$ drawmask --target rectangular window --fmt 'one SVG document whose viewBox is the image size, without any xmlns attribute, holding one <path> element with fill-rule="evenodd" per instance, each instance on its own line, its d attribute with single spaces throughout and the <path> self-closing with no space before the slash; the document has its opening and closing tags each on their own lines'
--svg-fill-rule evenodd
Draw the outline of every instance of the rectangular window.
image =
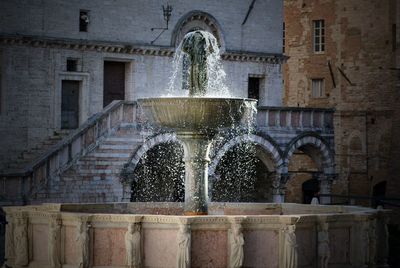
<svg viewBox="0 0 400 268">
<path fill-rule="evenodd" d="M 324 52 L 325 50 L 325 25 L 324 20 L 314 20 L 313 23 L 313 44 L 314 52 Z"/>
<path fill-rule="evenodd" d="M 286 35 L 285 30 L 285 22 L 283 22 L 283 49 L 282 50 L 284 54 L 285 52 L 285 33 Z"/>
<path fill-rule="evenodd" d="M 80 10 L 79 19 L 79 31 L 82 32 L 86 32 L 88 31 L 89 17 L 89 11 L 84 10 Z"/>
<path fill-rule="evenodd" d="M 321 98 L 325 97 L 324 83 L 324 79 L 312 79 L 312 97 L 315 98 Z"/>
<path fill-rule="evenodd" d="M 78 60 L 74 59 L 67 59 L 66 71 L 67 70 L 69 72 L 75 72 L 79 70 L 77 70 L 78 68 Z"/>
<path fill-rule="evenodd" d="M 249 77 L 248 80 L 248 98 L 257 99 L 257 100 L 259 99 L 260 85 L 261 84 L 260 82 L 261 78 L 257 77 Z"/>
</svg>

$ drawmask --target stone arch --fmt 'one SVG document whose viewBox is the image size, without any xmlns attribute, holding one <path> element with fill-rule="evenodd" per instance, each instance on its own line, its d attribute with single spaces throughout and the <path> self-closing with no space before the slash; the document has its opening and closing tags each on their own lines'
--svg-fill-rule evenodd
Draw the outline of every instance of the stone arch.
<svg viewBox="0 0 400 268">
<path fill-rule="evenodd" d="M 213 176 L 218 165 L 223 156 L 232 148 L 235 146 L 245 142 L 252 142 L 260 146 L 266 152 L 270 155 L 274 163 L 276 173 L 282 174 L 281 168 L 283 163 L 282 154 L 281 150 L 279 148 L 271 138 L 263 138 L 259 136 L 251 134 L 245 134 L 247 135 L 238 136 L 225 143 L 223 147 L 217 152 L 212 161 L 209 167 L 209 174 L 211 178 Z"/>
<path fill-rule="evenodd" d="M 221 27 L 217 20 L 213 16 L 208 13 L 199 10 L 195 10 L 188 13 L 181 18 L 177 23 L 173 31 L 171 42 L 171 46 L 177 47 L 185 34 L 194 28 L 198 28 L 207 31 L 211 33 L 215 36 L 220 47 L 223 52 L 225 48 L 225 44 Z"/>
<path fill-rule="evenodd" d="M 149 139 L 140 146 L 132 155 L 130 159 L 129 164 L 131 165 L 131 169 L 134 170 L 134 169 L 139 162 L 142 157 L 148 150 L 157 145 L 162 143 L 173 142 L 177 142 L 181 143 L 177 138 L 175 134 L 173 133 L 163 133 Z"/>
<path fill-rule="evenodd" d="M 319 166 L 319 167 L 324 174 L 334 174 L 334 157 L 333 153 L 328 144 L 322 137 L 315 133 L 306 133 L 301 135 L 294 138 L 287 146 L 284 155 L 284 165 L 285 173 L 287 173 L 288 164 L 293 154 L 297 149 L 301 149 L 303 151 L 313 159 Z"/>
</svg>

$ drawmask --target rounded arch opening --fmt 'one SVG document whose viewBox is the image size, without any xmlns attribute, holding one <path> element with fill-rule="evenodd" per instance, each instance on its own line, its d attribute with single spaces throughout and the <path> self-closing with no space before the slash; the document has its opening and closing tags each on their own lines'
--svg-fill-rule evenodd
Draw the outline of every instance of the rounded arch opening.
<svg viewBox="0 0 400 268">
<path fill-rule="evenodd" d="M 211 190 L 212 201 L 221 202 L 272 202 L 272 183 L 276 170 L 274 160 L 270 153 L 266 152 L 259 144 L 248 141 L 234 145 L 223 155 L 215 169 Z"/>
<path fill-rule="evenodd" d="M 159 143 L 146 151 L 141 157 L 136 166 L 132 175 L 133 177 L 131 188 L 131 202 L 183 202 L 184 198 L 184 174 L 183 147 L 178 141 L 168 141 L 167 142 Z"/>
<path fill-rule="evenodd" d="M 286 182 L 285 201 L 295 203 L 309 203 L 319 190 L 316 186 L 320 183 L 318 179 L 320 175 L 334 173 L 334 163 L 332 154 L 329 148 L 322 139 L 314 136 L 303 136 L 295 139 L 291 142 L 286 152 L 285 165 L 287 168 L 290 179 Z"/>
</svg>

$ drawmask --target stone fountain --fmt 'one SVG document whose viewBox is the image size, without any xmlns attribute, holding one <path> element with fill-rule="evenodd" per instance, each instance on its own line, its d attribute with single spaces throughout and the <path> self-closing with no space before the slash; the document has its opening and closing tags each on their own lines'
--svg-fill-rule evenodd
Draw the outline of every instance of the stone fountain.
<svg viewBox="0 0 400 268">
<path fill-rule="evenodd" d="M 206 98 L 210 73 L 206 63 L 208 55 L 214 53 L 215 39 L 209 39 L 210 35 L 201 31 L 195 31 L 186 36 L 181 46 L 189 62 L 187 81 L 189 97 L 138 99 L 139 107 L 152 125 L 175 131 L 184 148 L 185 174 L 185 202 L 183 206 L 179 203 L 156 202 L 152 203 L 64 204 L 49 204 L 3 208 L 7 215 L 5 267 L 23 267 L 175 267 L 179 268 L 200 267 L 267 267 L 286 268 L 309 267 L 387 267 L 387 211 L 360 207 L 262 203 L 209 203 L 207 189 L 210 142 L 216 133 L 227 128 L 250 127 L 255 111 L 255 100 L 231 98 Z"/>
<path fill-rule="evenodd" d="M 249 126 L 254 117 L 256 100 L 252 99 L 218 98 L 206 98 L 208 81 L 207 56 L 215 52 L 216 39 L 211 35 L 202 31 L 195 31 L 186 35 L 182 42 L 182 51 L 186 53 L 190 63 L 188 76 L 189 98 L 161 98 L 139 99 L 138 103 L 150 123 L 176 132 L 177 136 L 183 143 L 185 168 L 185 203 L 184 207 L 185 215 L 206 215 L 208 199 L 208 176 L 209 150 L 213 135 L 220 129 L 242 126 Z"/>
</svg>

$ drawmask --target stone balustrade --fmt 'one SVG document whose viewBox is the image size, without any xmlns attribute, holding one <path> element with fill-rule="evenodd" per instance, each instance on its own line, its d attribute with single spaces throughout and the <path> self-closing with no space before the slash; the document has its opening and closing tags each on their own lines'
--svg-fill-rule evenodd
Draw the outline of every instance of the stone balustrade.
<svg viewBox="0 0 400 268">
<path fill-rule="evenodd" d="M 3 182 L 0 185 L 0 192 L 3 193 L 2 198 L 6 200 L 6 204 L 17 204 L 24 203 L 25 199 L 29 199 L 38 192 L 41 188 L 49 184 L 52 176 L 61 173 L 75 163 L 81 157 L 87 154 L 96 148 L 104 139 L 110 135 L 122 124 L 137 124 L 135 103 L 126 101 L 114 101 L 101 112 L 94 115 L 90 118 L 80 127 L 66 138 L 52 148 L 44 155 L 32 163 L 23 170 L 10 174 L 1 174 Z"/>
<path fill-rule="evenodd" d="M 210 213 L 214 215 L 192 217 L 179 215 L 184 210 L 181 203 L 114 203 L 112 204 L 50 204 L 39 206 L 11 207 L 4 208 L 7 215 L 6 254 L 8 267 L 202 267 L 207 267 L 210 263 L 215 267 L 275 267 L 284 268 L 307 267 L 355 267 L 385 267 L 387 251 L 386 211 L 355 207 L 284 204 L 258 204 L 210 203 Z"/>
<path fill-rule="evenodd" d="M 258 106 L 257 123 L 257 127 L 263 129 L 263 128 L 274 129 L 285 129 L 308 130 L 322 130 L 325 132 L 333 132 L 333 117 L 334 109 L 303 108 L 295 107 L 270 107 Z"/>
</svg>

